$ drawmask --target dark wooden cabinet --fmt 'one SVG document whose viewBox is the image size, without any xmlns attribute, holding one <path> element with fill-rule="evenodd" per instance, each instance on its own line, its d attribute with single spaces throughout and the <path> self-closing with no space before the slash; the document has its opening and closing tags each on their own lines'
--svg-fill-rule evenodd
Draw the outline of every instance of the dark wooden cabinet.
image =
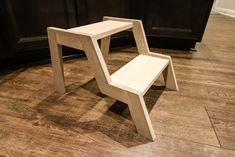
<svg viewBox="0 0 235 157">
<path fill-rule="evenodd" d="M 69 1 L 63 0 L 55 0 L 51 1 L 45 0 L 24 0 L 20 1 L 16 0 L 4 0 L 0 2 L 1 9 L 1 21 L 3 21 L 1 24 L 1 31 L 3 35 L 7 49 L 9 49 L 9 53 L 13 53 L 27 51 L 36 50 L 48 47 L 47 39 L 47 35 L 46 28 L 49 26 L 57 26 L 62 28 L 66 28 L 73 27 L 77 25 L 76 16 L 76 11 L 74 1 L 68 0 Z"/>
<path fill-rule="evenodd" d="M 78 16 L 79 25 L 84 25 L 90 23 L 99 22 L 97 21 L 102 21 L 103 16 L 107 15 L 110 16 L 127 18 L 130 17 L 131 0 L 78 0 L 77 3 L 77 7 L 78 15 L 82 15 L 83 16 Z"/>
<path fill-rule="evenodd" d="M 47 54 L 47 59 L 49 56 L 48 45 L 46 27 L 51 26 L 65 28 L 69 28 L 100 21 L 104 15 L 131 18 L 142 19 L 148 40 L 151 46 L 162 46 L 161 43 L 167 47 L 174 45 L 180 45 L 187 48 L 194 47 L 195 43 L 201 40 L 203 34 L 213 1 L 214 0 L 199 0 L 195 1 L 191 0 L 166 0 L 162 1 L 158 0 L 149 0 L 145 1 L 141 0 L 51 0 L 0 0 L 0 7 L 0 59 L 20 58 L 21 55 L 25 58 L 29 57 L 40 59 L 43 55 Z M 117 45 L 124 44 L 131 44 L 133 41 L 128 33 L 124 33 L 114 37 L 115 38 Z"/>
<path fill-rule="evenodd" d="M 162 43 L 166 46 L 174 42 L 178 44 L 178 46 L 189 48 L 195 46 L 195 43 L 201 41 L 205 28 L 208 18 L 213 2 L 213 0 L 166 0 L 162 1 L 152 0 L 148 0 L 145 24 L 146 34 L 151 37 L 156 39 L 156 43 Z M 179 42 L 182 41 L 182 43 Z"/>
</svg>

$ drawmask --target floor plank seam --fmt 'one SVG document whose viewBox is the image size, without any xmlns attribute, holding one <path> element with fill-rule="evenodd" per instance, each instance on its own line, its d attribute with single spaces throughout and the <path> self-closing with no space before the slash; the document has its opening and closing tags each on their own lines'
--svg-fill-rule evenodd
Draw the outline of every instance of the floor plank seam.
<svg viewBox="0 0 235 157">
<path fill-rule="evenodd" d="M 212 127 L 216 136 L 218 142 L 220 146 L 220 148 L 223 148 L 220 141 L 216 131 L 210 117 L 207 109 L 206 108 L 205 106 L 204 108 L 210 121 Z"/>
<path fill-rule="evenodd" d="M 179 138 L 172 136 L 165 135 L 156 133 L 156 135 L 159 135 L 165 137 L 171 138 L 182 141 L 189 142 L 201 145 L 209 146 L 221 149 L 227 150 L 231 150 L 232 149 L 228 149 L 221 147 L 219 147 L 217 146 L 204 143 L 202 143 L 198 142 L 185 139 Z M 234 151 L 233 149 L 232 151 Z"/>
</svg>

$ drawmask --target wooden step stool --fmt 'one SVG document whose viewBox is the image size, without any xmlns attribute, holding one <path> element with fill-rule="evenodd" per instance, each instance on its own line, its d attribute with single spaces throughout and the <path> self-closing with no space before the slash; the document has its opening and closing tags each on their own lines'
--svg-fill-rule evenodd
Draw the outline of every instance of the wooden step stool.
<svg viewBox="0 0 235 157">
<path fill-rule="evenodd" d="M 62 59 L 62 52 L 61 45 L 71 47 L 77 49 L 84 50 L 94 72 L 98 86 L 102 93 L 128 104 L 129 109 L 133 120 L 139 134 L 144 136 L 149 139 L 154 140 L 155 137 L 154 132 L 144 100 L 143 96 L 162 72 L 166 83 L 166 87 L 174 90 L 178 90 L 178 88 L 172 64 L 171 57 L 164 55 L 150 52 L 149 49 L 141 20 L 137 20 L 111 17 L 104 17 L 104 21 L 84 26 L 68 29 L 62 29 L 50 27 L 48 29 L 48 35 L 54 78 L 55 88 L 57 92 L 64 93 L 65 91 L 65 87 L 63 70 Z M 111 35 L 125 30 L 132 31 L 135 39 L 139 55 L 132 60 L 110 76 L 105 60 L 107 57 L 109 50 L 110 39 Z M 97 40 L 101 39 L 101 49 L 97 41 Z"/>
</svg>

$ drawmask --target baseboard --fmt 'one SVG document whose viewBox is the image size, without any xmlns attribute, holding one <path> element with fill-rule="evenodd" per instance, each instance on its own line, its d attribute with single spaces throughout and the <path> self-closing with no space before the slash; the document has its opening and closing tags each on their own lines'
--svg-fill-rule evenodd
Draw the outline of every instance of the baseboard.
<svg viewBox="0 0 235 157">
<path fill-rule="evenodd" d="M 220 8 L 216 7 L 215 10 L 216 13 L 218 13 L 228 16 L 235 18 L 235 10 L 228 9 L 222 8 Z"/>
</svg>

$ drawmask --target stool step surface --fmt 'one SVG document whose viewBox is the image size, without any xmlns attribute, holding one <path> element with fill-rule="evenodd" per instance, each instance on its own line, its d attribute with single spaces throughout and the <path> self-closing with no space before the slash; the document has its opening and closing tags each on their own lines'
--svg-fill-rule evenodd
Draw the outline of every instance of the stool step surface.
<svg viewBox="0 0 235 157">
<path fill-rule="evenodd" d="M 121 68 L 111 75 L 111 81 L 120 85 L 122 85 L 138 91 L 144 94 L 151 86 L 156 79 L 160 74 L 164 68 L 168 65 L 169 61 L 168 59 L 159 58 L 151 56 L 145 55 L 139 55 L 136 57 Z"/>
<path fill-rule="evenodd" d="M 67 30 L 73 33 L 84 34 L 94 36 L 96 36 L 97 39 L 100 39 L 109 35 L 111 35 L 125 30 L 129 29 L 133 27 L 133 24 L 130 22 L 117 21 L 111 20 L 106 20 L 108 21 L 104 21 L 96 23 L 83 26 L 72 28 Z"/>
</svg>

